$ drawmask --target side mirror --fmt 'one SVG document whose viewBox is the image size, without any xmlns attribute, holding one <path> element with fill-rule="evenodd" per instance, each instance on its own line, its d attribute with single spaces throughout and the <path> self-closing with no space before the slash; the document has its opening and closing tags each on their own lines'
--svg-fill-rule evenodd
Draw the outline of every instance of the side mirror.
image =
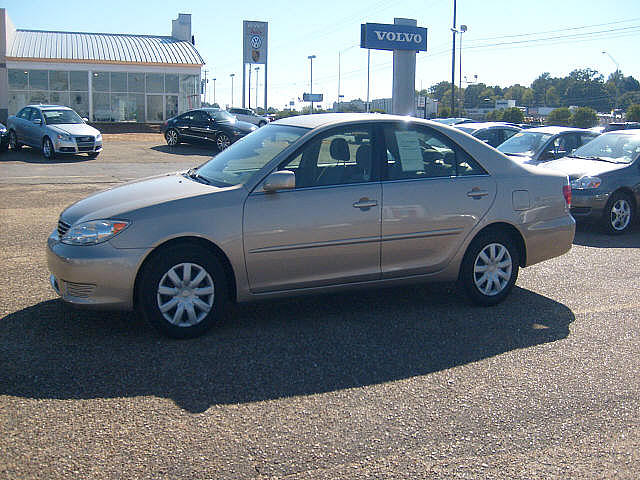
<svg viewBox="0 0 640 480">
<path fill-rule="evenodd" d="M 263 188 L 265 192 L 271 193 L 275 192 L 279 190 L 290 190 L 295 188 L 295 173 L 291 171 L 287 170 L 272 172 L 266 179 L 263 184 Z"/>
<path fill-rule="evenodd" d="M 41 125 L 42 123 L 42 119 L 38 118 L 35 119 L 31 121 L 33 122 L 33 123 L 37 125 Z"/>
<path fill-rule="evenodd" d="M 82 120 L 86 123 L 90 122 L 89 121 L 89 119 L 85 117 L 82 117 Z"/>
</svg>

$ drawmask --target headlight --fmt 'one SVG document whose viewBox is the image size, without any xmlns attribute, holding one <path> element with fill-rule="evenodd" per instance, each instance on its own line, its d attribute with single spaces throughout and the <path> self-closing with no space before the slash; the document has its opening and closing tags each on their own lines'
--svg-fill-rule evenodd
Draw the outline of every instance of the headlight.
<svg viewBox="0 0 640 480">
<path fill-rule="evenodd" d="M 61 239 L 62 243 L 73 245 L 93 245 L 104 242 L 108 240 L 127 228 L 130 222 L 122 220 L 96 220 L 79 224 L 72 227 L 65 233 Z"/>
<path fill-rule="evenodd" d="M 99 133 L 96 137 L 95 141 L 96 140 L 97 141 L 102 141 L 102 135 Z"/>
<path fill-rule="evenodd" d="M 61 133 L 58 133 L 57 135 L 57 139 L 60 140 L 67 141 L 71 141 L 72 137 L 70 135 Z"/>
<path fill-rule="evenodd" d="M 4 133 L 8 130 L 2 125 L 0 125 L 0 133 Z"/>
<path fill-rule="evenodd" d="M 584 176 L 580 178 L 571 182 L 572 189 L 594 189 L 599 188 L 602 182 L 599 177 L 591 176 Z"/>
</svg>

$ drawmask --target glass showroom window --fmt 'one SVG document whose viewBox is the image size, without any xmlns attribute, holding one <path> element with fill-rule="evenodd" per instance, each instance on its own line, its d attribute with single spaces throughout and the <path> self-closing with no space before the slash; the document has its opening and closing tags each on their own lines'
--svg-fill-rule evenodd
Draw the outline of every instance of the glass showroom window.
<svg viewBox="0 0 640 480">
<path fill-rule="evenodd" d="M 9 114 L 14 114 L 26 105 L 32 103 L 51 103 L 69 106 L 78 112 L 82 117 L 88 117 L 88 71 L 42 70 L 32 70 L 8 69 L 9 83 Z"/>
<path fill-rule="evenodd" d="M 69 91 L 69 72 L 65 71 L 50 71 L 49 74 L 50 89 L 53 91 Z M 64 104 L 65 106 L 68 102 Z"/>
<path fill-rule="evenodd" d="M 180 75 L 179 82 L 179 111 L 183 112 L 189 110 L 196 108 L 199 108 L 200 104 L 199 85 L 199 75 Z"/>
</svg>

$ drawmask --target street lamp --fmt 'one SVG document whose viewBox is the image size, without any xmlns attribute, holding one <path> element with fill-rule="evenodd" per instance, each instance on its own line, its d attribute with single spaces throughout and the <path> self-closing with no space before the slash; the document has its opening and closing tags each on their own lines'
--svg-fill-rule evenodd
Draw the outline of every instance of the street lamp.
<svg viewBox="0 0 640 480">
<path fill-rule="evenodd" d="M 232 108 L 234 103 L 233 98 L 233 94 L 234 90 L 233 89 L 233 85 L 234 81 L 235 73 L 231 73 L 230 75 L 231 79 L 231 106 Z"/>
<path fill-rule="evenodd" d="M 216 91 L 215 86 L 216 78 L 213 78 L 213 102 L 215 105 L 216 101 Z"/>
<path fill-rule="evenodd" d="M 461 101 L 460 110 L 461 115 L 464 105 L 464 100 L 462 90 L 462 64 L 461 60 L 462 50 L 462 34 L 467 31 L 467 25 L 461 25 L 459 32 L 460 36 L 459 57 L 459 81 L 460 103 Z"/>
<path fill-rule="evenodd" d="M 312 84 L 313 74 L 313 66 L 312 68 L 313 63 L 313 59 L 316 58 L 316 55 L 311 55 L 307 57 L 310 61 L 310 94 L 313 94 Z M 314 103 L 312 99 L 311 102 L 311 114 L 313 114 Z"/>
<path fill-rule="evenodd" d="M 615 77 L 614 76 L 615 98 L 614 110 L 613 115 L 615 120 L 615 111 L 617 107 L 618 99 L 618 87 L 617 83 L 619 74 L 619 70 L 620 70 L 618 62 L 607 52 L 602 50 L 602 54 L 607 55 L 613 62 L 616 66 Z"/>
</svg>

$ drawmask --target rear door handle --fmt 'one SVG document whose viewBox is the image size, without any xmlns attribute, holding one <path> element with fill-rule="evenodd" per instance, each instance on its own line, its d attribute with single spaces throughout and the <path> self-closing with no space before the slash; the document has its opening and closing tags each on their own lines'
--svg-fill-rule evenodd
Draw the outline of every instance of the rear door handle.
<svg viewBox="0 0 640 480">
<path fill-rule="evenodd" d="M 363 197 L 358 201 L 352 204 L 354 208 L 367 209 L 377 206 L 377 201 L 375 200 L 371 200 L 365 197 Z"/>
<path fill-rule="evenodd" d="M 488 196 L 489 192 L 485 190 L 481 190 L 478 188 L 473 188 L 471 191 L 467 192 L 467 196 L 472 198 L 476 198 L 477 199 L 481 197 Z"/>
</svg>

